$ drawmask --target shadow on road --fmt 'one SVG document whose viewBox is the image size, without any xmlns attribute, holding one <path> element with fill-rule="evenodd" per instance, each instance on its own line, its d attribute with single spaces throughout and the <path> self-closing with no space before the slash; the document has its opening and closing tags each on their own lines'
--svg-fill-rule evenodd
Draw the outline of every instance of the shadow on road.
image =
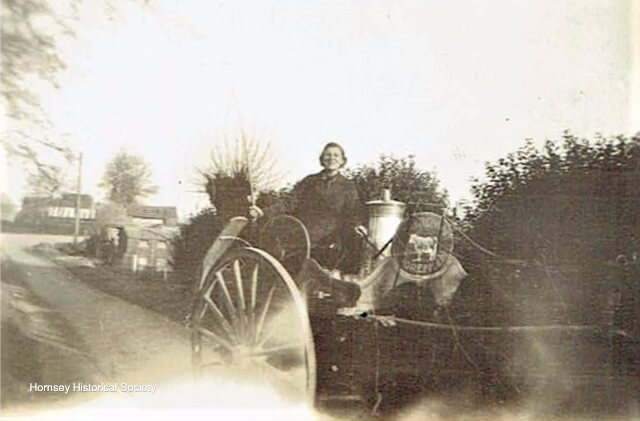
<svg viewBox="0 0 640 421">
<path fill-rule="evenodd" d="M 32 389 L 37 385 L 70 385 L 81 382 L 91 382 L 96 380 L 96 371 L 87 355 L 87 347 L 66 320 L 54 309 L 31 291 L 24 279 L 24 269 L 6 258 L 1 263 L 2 310 L 1 317 L 1 395 L 0 405 L 4 413 L 22 412 L 71 398 L 75 394 L 60 392 L 37 392 Z"/>
</svg>

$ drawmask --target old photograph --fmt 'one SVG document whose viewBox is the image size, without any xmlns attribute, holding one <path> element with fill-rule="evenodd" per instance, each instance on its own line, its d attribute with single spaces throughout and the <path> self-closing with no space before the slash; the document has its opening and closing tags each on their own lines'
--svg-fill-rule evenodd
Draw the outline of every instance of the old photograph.
<svg viewBox="0 0 640 421">
<path fill-rule="evenodd" d="M 0 418 L 28 420 L 487 420 L 640 419 L 640 0 L 299 1 L 289 0 L 1 0 L 0 67 L 3 119 L 0 155 L 0 344 Z"/>
</svg>

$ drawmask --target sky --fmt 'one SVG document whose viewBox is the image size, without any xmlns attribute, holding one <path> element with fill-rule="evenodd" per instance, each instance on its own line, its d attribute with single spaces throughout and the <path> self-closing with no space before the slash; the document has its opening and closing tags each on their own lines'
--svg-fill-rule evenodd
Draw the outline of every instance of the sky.
<svg viewBox="0 0 640 421">
<path fill-rule="evenodd" d="M 71 147 L 84 155 L 83 191 L 102 199 L 105 193 L 97 187 L 106 164 L 120 148 L 143 156 L 149 163 L 160 192 L 146 202 L 161 205 L 177 205 L 183 217 L 206 205 L 207 197 L 195 191 L 196 168 L 205 168 L 211 149 L 244 130 L 272 147 L 284 185 L 319 170 L 317 156 L 326 141 L 338 141 L 345 147 L 350 164 L 373 163 L 381 154 L 414 155 L 419 167 L 435 172 L 453 202 L 470 198 L 470 179 L 482 176 L 485 161 L 493 161 L 520 147 L 528 137 L 539 145 L 547 139 L 559 139 L 566 128 L 580 136 L 631 134 L 640 131 L 640 2 L 632 0 L 458 1 L 277 1 L 152 0 L 145 2 L 112 1 L 116 14 L 107 15 L 102 2 L 81 1 L 74 38 L 60 36 L 58 43 L 67 68 L 58 75 L 59 90 L 41 84 L 40 98 L 54 125 L 54 136 L 64 137 Z M 7 176 L 2 187 L 17 203 L 25 192 L 24 166 L 6 159 Z"/>
</svg>

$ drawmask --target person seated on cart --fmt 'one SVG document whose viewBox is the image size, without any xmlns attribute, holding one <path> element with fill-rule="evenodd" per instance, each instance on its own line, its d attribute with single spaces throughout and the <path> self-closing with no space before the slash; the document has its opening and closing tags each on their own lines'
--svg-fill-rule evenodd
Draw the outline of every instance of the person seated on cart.
<svg viewBox="0 0 640 421">
<path fill-rule="evenodd" d="M 311 244 L 311 255 L 323 267 L 330 270 L 336 269 L 345 274 L 357 273 L 360 259 L 361 242 L 357 236 L 367 234 L 363 224 L 364 218 L 364 209 L 354 182 L 340 173 L 347 161 L 345 151 L 338 143 L 330 142 L 325 145 L 320 155 L 319 160 L 323 170 L 318 173 L 309 175 L 296 184 L 293 191 L 294 199 L 292 214 L 301 220 L 309 232 Z M 252 206 L 250 212 L 252 217 L 257 218 L 264 215 L 268 217 L 284 211 L 283 206 L 273 206 L 262 211 L 258 206 Z"/>
</svg>

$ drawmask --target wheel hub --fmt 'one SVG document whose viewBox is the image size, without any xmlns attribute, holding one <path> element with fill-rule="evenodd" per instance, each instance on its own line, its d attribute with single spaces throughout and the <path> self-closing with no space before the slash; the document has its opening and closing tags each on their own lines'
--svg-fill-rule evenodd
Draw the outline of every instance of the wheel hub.
<svg viewBox="0 0 640 421">
<path fill-rule="evenodd" d="M 241 344 L 236 346 L 231 354 L 231 364 L 242 369 L 247 367 L 257 360 L 263 358 L 262 356 L 255 355 L 257 350 L 253 346 L 245 344 Z"/>
</svg>

